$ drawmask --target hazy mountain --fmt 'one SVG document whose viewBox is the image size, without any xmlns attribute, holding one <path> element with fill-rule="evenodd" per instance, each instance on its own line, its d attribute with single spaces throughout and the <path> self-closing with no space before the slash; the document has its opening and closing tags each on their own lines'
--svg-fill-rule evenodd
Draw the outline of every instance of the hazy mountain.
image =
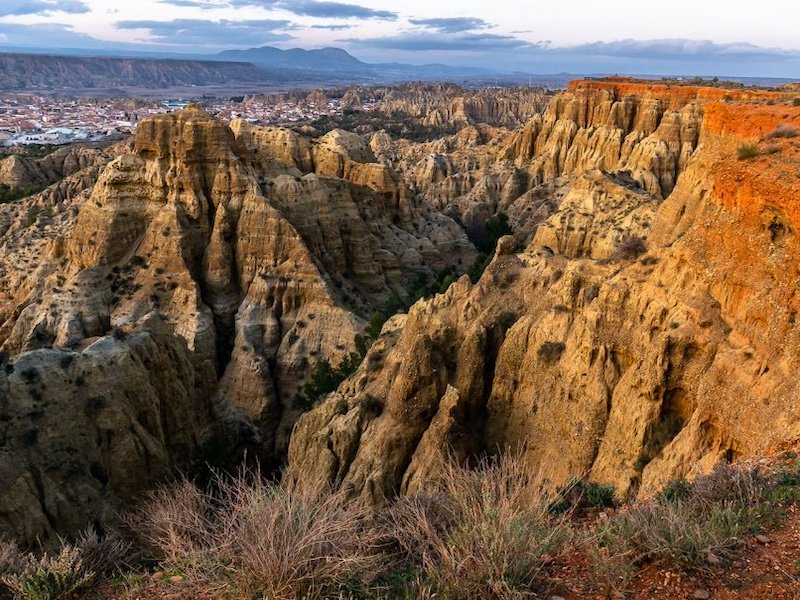
<svg viewBox="0 0 800 600">
<path fill-rule="evenodd" d="M 228 50 L 220 53 L 215 57 L 225 60 L 250 62 L 266 70 L 281 69 L 306 70 L 322 72 L 334 72 L 338 74 L 350 74 L 383 80 L 412 79 L 428 79 L 491 75 L 491 70 L 478 68 L 449 66 L 437 64 L 417 65 L 394 63 L 374 64 L 361 61 L 342 49 L 333 47 L 311 50 L 296 48 L 287 50 L 266 46 L 244 50 Z"/>
</svg>

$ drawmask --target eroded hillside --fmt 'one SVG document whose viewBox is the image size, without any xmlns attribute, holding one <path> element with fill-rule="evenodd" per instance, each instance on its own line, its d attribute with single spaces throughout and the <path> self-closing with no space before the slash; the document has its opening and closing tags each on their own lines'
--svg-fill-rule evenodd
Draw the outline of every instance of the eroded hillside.
<svg viewBox="0 0 800 600">
<path fill-rule="evenodd" d="M 551 214 L 535 228 L 524 251 L 517 254 L 513 238 L 502 239 L 495 258 L 476 286 L 463 278 L 442 295 L 420 303 L 388 325 L 356 375 L 298 422 L 289 451 L 289 479 L 296 488 L 319 491 L 330 485 L 373 502 L 420 489 L 437 462 L 450 451 L 460 458 L 509 446 L 523 449 L 531 472 L 542 472 L 553 490 L 580 475 L 613 486 L 620 497 L 650 494 L 672 480 L 721 461 L 756 455 L 775 444 L 800 437 L 800 405 L 797 309 L 797 242 L 800 160 L 795 129 L 800 123 L 800 109 L 779 94 L 605 82 L 577 82 L 523 129 L 502 141 L 500 154 L 486 147 L 482 173 L 512 163 L 533 185 L 549 183 L 570 191 L 560 199 L 545 191 Z M 756 158 L 736 158 L 741 144 L 759 144 Z M 431 155 L 422 160 L 444 162 L 453 155 Z M 441 202 L 457 202 L 464 197 L 457 193 Z M 439 181 L 459 180 L 459 171 Z"/>
<path fill-rule="evenodd" d="M 338 130 L 313 143 L 285 131 L 258 130 L 236 123 L 237 134 L 195 107 L 140 124 L 132 152 L 123 152 L 97 174 L 87 176 L 83 192 L 65 202 L 56 191 L 70 182 L 69 177 L 34 198 L 7 207 L 9 228 L 3 240 L 2 346 L 6 363 L 0 386 L 3 395 L 4 433 L 0 472 L 7 491 L 0 502 L 1 528 L 25 543 L 77 528 L 88 515 L 108 516 L 109 510 L 180 467 L 186 467 L 205 441 L 217 439 L 225 446 L 249 445 L 267 465 L 284 456 L 293 422 L 305 406 L 301 391 L 320 360 L 336 365 L 349 357 L 368 318 L 396 298 L 407 298 L 418 281 L 446 268 L 466 270 L 476 251 L 456 223 L 406 193 L 386 166 L 377 164 L 365 139 Z"/>
<path fill-rule="evenodd" d="M 526 465 L 554 490 L 578 475 L 612 485 L 620 498 L 649 494 L 671 480 L 726 459 L 739 459 L 800 437 L 797 340 L 797 220 L 800 108 L 778 93 L 595 81 L 576 83 L 518 129 L 506 129 L 531 107 L 506 108 L 507 99 L 460 107 L 425 97 L 418 101 L 447 120 L 466 115 L 457 133 L 421 143 L 380 132 L 367 136 L 336 129 L 318 137 L 236 121 L 229 127 L 195 107 L 140 123 L 134 144 L 78 164 L 43 193 L 1 208 L 6 232 L 0 243 L 0 336 L 4 368 L 0 374 L 0 483 L 0 531 L 28 545 L 76 531 L 90 517 L 101 525 L 150 486 L 197 462 L 245 449 L 269 468 L 289 459 L 287 483 L 304 492 L 322 493 L 333 487 L 378 504 L 388 497 L 421 489 L 445 453 L 462 459 L 508 446 L 524 448 Z M 355 373 L 327 398 L 311 394 L 326 366 L 356 365 L 379 321 L 433 288 L 444 291 L 389 319 Z M 491 264 L 474 285 L 464 273 L 477 275 L 499 221 L 514 232 L 498 241 Z M 758 144 L 755 158 L 738 160 L 741 144 Z"/>
</svg>

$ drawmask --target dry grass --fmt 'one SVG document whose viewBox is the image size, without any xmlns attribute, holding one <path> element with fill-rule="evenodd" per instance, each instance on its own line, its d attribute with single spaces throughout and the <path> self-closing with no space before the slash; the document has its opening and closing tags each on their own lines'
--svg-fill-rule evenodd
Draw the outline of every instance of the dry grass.
<svg viewBox="0 0 800 600">
<path fill-rule="evenodd" d="M 346 504 L 342 495 L 332 493 L 320 498 L 306 498 L 290 495 L 278 486 L 264 483 L 249 472 L 231 481 L 217 481 L 218 492 L 210 496 L 188 482 L 155 492 L 129 523 L 164 568 L 186 573 L 190 578 L 222 581 L 251 596 L 276 599 L 335 597 L 338 592 L 356 585 L 368 585 L 388 564 L 383 552 L 380 532 L 373 525 L 371 510 L 352 503 Z"/>
<path fill-rule="evenodd" d="M 579 555 L 592 562 L 591 589 L 609 596 L 624 589 L 643 563 L 653 563 L 669 570 L 703 571 L 734 558 L 748 535 L 772 524 L 777 498 L 789 498 L 800 477 L 792 470 L 767 479 L 757 469 L 719 465 L 711 474 L 672 486 L 655 500 L 637 503 L 604 514 L 590 525 L 582 508 L 609 507 L 611 488 L 575 481 L 555 504 L 565 504 L 567 514 L 555 513 L 553 499 L 542 494 L 542 481 L 526 472 L 525 462 L 518 453 L 464 467 L 451 462 L 441 468 L 424 494 L 401 498 L 381 510 L 346 501 L 340 493 L 309 497 L 288 494 L 281 486 L 266 483 L 254 472 L 244 472 L 235 479 L 216 479 L 208 492 L 187 481 L 155 491 L 127 521 L 141 560 L 137 565 L 131 558 L 131 545 L 113 536 L 101 538 L 89 531 L 72 544 L 64 542 L 59 553 L 40 557 L 21 553 L 14 545 L 0 542 L 0 580 L 24 600 L 52 600 L 120 575 L 139 597 L 196 598 L 342 599 L 385 600 L 540 597 L 552 593 L 550 571 Z M 143 563 L 167 574 L 161 581 L 144 574 Z M 582 566 L 575 576 L 587 576 Z"/>
<path fill-rule="evenodd" d="M 388 512 L 390 531 L 408 562 L 417 566 L 436 589 L 446 598 L 516 598 L 532 594 L 546 583 L 546 566 L 563 550 L 570 538 L 570 529 L 567 518 L 555 516 L 548 511 L 549 501 L 540 493 L 541 483 L 525 472 L 524 461 L 513 455 L 494 460 L 484 460 L 474 469 L 448 464 L 443 470 L 431 494 L 399 499 Z"/>
<path fill-rule="evenodd" d="M 595 553 L 603 564 L 612 555 L 623 558 L 631 565 L 648 562 L 685 570 L 701 569 L 730 557 L 742 543 L 743 537 L 769 520 L 770 512 L 765 502 L 768 488 L 766 480 L 754 469 L 733 467 L 722 463 L 709 475 L 697 478 L 685 497 L 669 501 L 639 503 L 619 512 L 605 523 L 601 523 L 592 535 L 591 543 L 597 547 Z"/>
</svg>

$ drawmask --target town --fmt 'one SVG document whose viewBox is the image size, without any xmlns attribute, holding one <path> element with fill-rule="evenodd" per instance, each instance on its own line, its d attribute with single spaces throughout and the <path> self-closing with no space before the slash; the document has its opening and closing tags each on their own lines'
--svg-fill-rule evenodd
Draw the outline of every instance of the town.
<svg viewBox="0 0 800 600">
<path fill-rule="evenodd" d="M 138 122 L 144 118 L 182 109 L 191 102 L 182 99 L 159 101 L 136 99 L 55 99 L 49 96 L 0 96 L 0 145 L 7 147 L 34 145 L 54 145 L 108 140 L 134 133 Z M 199 104 L 211 114 L 227 122 L 240 118 L 255 124 L 272 125 L 284 125 L 313 120 L 326 116 L 341 115 L 345 109 L 374 110 L 379 107 L 379 100 L 354 100 L 352 94 L 334 93 L 332 98 L 320 90 L 309 93 L 233 97 L 226 100 L 204 98 L 191 101 Z"/>
</svg>

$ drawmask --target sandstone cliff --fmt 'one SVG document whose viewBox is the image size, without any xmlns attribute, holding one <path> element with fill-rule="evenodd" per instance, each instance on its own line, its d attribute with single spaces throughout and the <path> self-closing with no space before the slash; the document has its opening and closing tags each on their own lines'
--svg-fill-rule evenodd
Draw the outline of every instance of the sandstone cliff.
<svg viewBox="0 0 800 600">
<path fill-rule="evenodd" d="M 736 160 L 737 145 L 758 141 L 781 125 L 800 126 L 800 110 L 779 94 L 600 82 L 578 82 L 552 103 L 545 116 L 506 138 L 500 158 L 518 165 L 538 183 L 570 189 L 533 230 L 533 242 L 519 255 L 511 238 L 501 240 L 496 257 L 476 286 L 462 279 L 443 294 L 414 306 L 407 317 L 390 322 L 357 373 L 320 405 L 299 420 L 291 441 L 287 479 L 293 487 L 315 492 L 334 486 L 373 503 L 420 488 L 445 452 L 461 458 L 510 446 L 523 448 L 530 470 L 541 473 L 552 490 L 581 475 L 613 486 L 620 497 L 650 495 L 673 478 L 692 475 L 721 461 L 759 455 L 774 445 L 800 437 L 800 392 L 797 312 L 798 148 L 790 138 L 760 143 L 765 152 L 752 161 Z M 648 236 L 649 252 L 637 260 L 606 260 L 622 234 Z"/>
<path fill-rule="evenodd" d="M 124 148 L 125 144 L 121 143 L 108 147 L 100 147 L 75 145 L 62 147 L 42 158 L 33 158 L 22 155 L 12 155 L 0 160 L 0 183 L 13 187 L 26 188 L 39 188 L 51 185 L 82 170 L 92 167 L 100 167 L 106 164 Z"/>
<path fill-rule="evenodd" d="M 247 442 L 267 465 L 284 455 L 292 425 L 305 406 L 298 396 L 320 359 L 336 365 L 351 353 L 367 318 L 396 296 L 407 297 L 417 281 L 447 267 L 465 270 L 476 254 L 460 227 L 422 202 L 404 195 L 388 167 L 374 163 L 367 144 L 340 133 L 313 144 L 284 130 L 237 127 L 237 134 L 196 107 L 140 123 L 132 152 L 120 154 L 98 173 L 83 170 L 36 197 L 5 207 L 9 231 L 3 244 L 0 343 L 8 358 L 7 377 L 0 385 L 6 439 L 20 439 L 0 459 L 3 486 L 17 491 L 0 499 L 5 526 L 25 544 L 75 529 L 82 514 L 96 514 L 101 522 L 131 496 L 191 461 L 201 445 L 216 436 L 230 447 Z M 70 428 L 78 432 L 69 450 L 77 467 L 68 473 L 68 464 L 43 476 L 38 469 L 60 452 L 55 435 L 66 444 Z M 102 437 L 94 412 L 83 406 L 102 395 L 103 428 L 115 432 L 113 441 Z M 41 376 L 33 387 L 25 380 L 29 362 Z M 100 478 L 89 468 L 104 451 Z M 64 367 L 66 363 L 79 365 L 75 374 Z M 50 210 L 33 213 L 39 204 Z"/>
</svg>

